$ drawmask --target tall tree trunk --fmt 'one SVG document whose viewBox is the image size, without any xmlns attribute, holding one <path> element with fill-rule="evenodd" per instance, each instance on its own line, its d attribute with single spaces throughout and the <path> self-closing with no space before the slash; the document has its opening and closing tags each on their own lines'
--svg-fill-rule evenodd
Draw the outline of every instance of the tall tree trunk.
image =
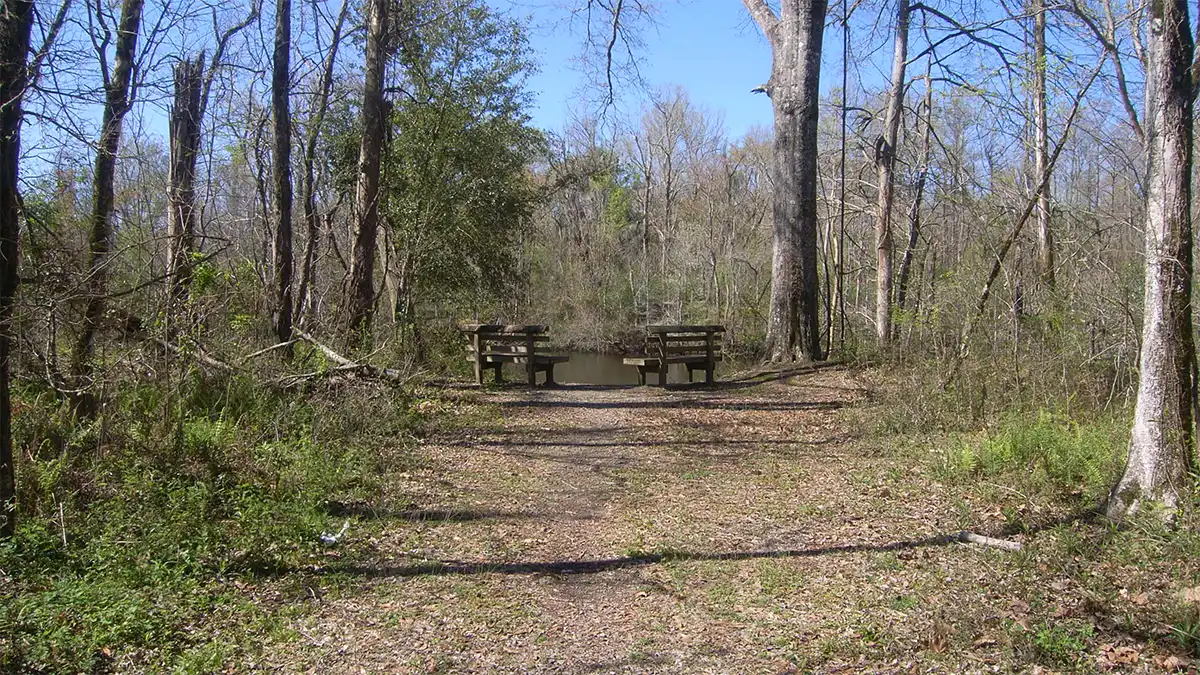
<svg viewBox="0 0 1200 675">
<path fill-rule="evenodd" d="M 1048 142 L 1047 103 L 1046 99 L 1045 8 L 1042 0 L 1032 0 L 1032 11 L 1034 15 L 1034 94 L 1035 120 L 1035 175 L 1039 181 L 1046 169 Z M 1055 282 L 1055 254 L 1050 222 L 1050 183 L 1046 182 L 1045 187 L 1039 194 L 1036 214 L 1037 218 L 1037 247 L 1038 273 L 1043 283 L 1053 289 Z"/>
<path fill-rule="evenodd" d="M 196 162 L 200 150 L 201 132 L 201 93 L 205 54 L 201 52 L 194 61 L 183 60 L 174 67 L 174 104 L 170 111 L 169 129 L 170 159 L 168 186 L 168 255 L 167 270 L 170 277 L 170 295 L 174 300 L 186 297 L 192 266 L 192 255 L 195 250 L 195 184 Z"/>
<path fill-rule="evenodd" d="M 123 0 L 115 48 L 114 66 L 105 88 L 105 102 L 93 176 L 93 203 L 89 242 L 90 260 L 86 291 L 86 305 L 80 333 L 72 357 L 72 370 L 77 390 L 75 406 L 78 413 L 87 417 L 96 413 L 96 398 L 93 386 L 95 339 L 106 308 L 107 270 L 111 248 L 115 169 L 124 116 L 129 109 L 130 89 L 144 0 Z"/>
<path fill-rule="evenodd" d="M 930 70 L 927 69 L 925 77 L 926 88 L 924 106 L 926 116 L 922 139 L 922 147 L 921 164 L 914 188 L 914 201 L 910 210 L 908 219 L 909 225 L 908 241 L 902 262 L 898 281 L 897 296 L 897 307 L 901 310 L 905 309 L 912 264 L 919 241 L 921 226 L 921 211 L 931 158 L 932 112 L 932 82 Z"/>
<path fill-rule="evenodd" d="M 31 0 L 7 0 L 0 12 L 0 538 L 11 537 L 16 526 L 15 477 L 10 396 L 13 305 L 18 282 L 20 215 L 21 209 L 18 178 L 20 149 L 21 103 L 28 78 L 26 65 L 35 5 Z"/>
<path fill-rule="evenodd" d="M 291 0 L 277 0 L 272 82 L 274 204 L 277 218 L 274 242 L 274 261 L 276 336 L 281 343 L 292 339 L 293 309 L 292 279 L 294 266 L 293 261 L 292 221 L 293 193 L 291 174 L 291 123 L 289 103 L 290 81 Z"/>
<path fill-rule="evenodd" d="M 310 298 L 314 281 L 318 246 L 320 238 L 320 221 L 316 207 L 315 184 L 315 165 L 317 153 L 317 143 L 325 115 L 327 111 L 333 83 L 333 72 L 342 31 L 349 9 L 349 0 L 344 0 L 334 27 L 329 51 L 324 61 L 315 113 L 310 121 L 305 145 L 303 187 L 304 202 L 303 206 L 307 235 L 302 266 L 301 279 L 296 306 L 296 313 L 302 325 L 309 310 Z"/>
<path fill-rule="evenodd" d="M 744 4 L 771 44 L 773 59 L 771 80 L 762 89 L 772 100 L 775 124 L 772 154 L 773 197 L 773 247 L 771 301 L 768 322 L 767 351 L 771 360 L 821 359 L 819 288 L 817 268 L 817 136 L 819 77 L 826 0 L 783 0 L 779 17 L 763 0 L 742 0 Z"/>
<path fill-rule="evenodd" d="M 909 0 L 897 0 L 897 8 L 892 76 L 885 116 L 883 133 L 876 142 L 875 157 L 879 180 L 876 232 L 877 261 L 876 278 L 876 312 L 875 323 L 877 338 L 884 346 L 891 341 L 892 260 L 893 242 L 891 219 L 894 203 L 895 163 L 903 106 L 909 25 Z"/>
<path fill-rule="evenodd" d="M 1112 491 L 1107 510 L 1112 518 L 1135 513 L 1144 503 L 1159 502 L 1171 513 L 1179 506 L 1194 459 L 1193 401 L 1195 356 L 1191 314 L 1192 257 L 1191 194 L 1193 95 L 1190 67 L 1194 53 L 1186 0 L 1165 0 L 1151 9 L 1151 54 L 1148 84 L 1150 104 L 1145 118 L 1148 156 L 1148 188 L 1145 231 L 1146 273 L 1143 336 L 1140 358 L 1139 384 L 1129 448 L 1129 457 L 1123 476 Z"/>
<path fill-rule="evenodd" d="M 374 273 L 377 233 L 379 222 L 380 171 L 385 129 L 384 86 L 388 27 L 387 0 L 367 0 L 367 37 L 366 41 L 364 86 L 362 110 L 363 125 L 358 166 L 357 205 L 358 221 L 354 239 L 350 272 L 348 317 L 349 321 L 350 339 L 354 344 L 362 344 L 370 330 L 374 306 Z"/>
</svg>

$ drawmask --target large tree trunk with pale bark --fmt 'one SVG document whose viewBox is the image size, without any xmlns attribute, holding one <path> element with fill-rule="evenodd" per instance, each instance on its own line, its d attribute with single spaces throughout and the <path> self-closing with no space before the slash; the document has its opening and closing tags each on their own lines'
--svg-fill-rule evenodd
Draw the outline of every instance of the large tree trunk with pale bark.
<svg viewBox="0 0 1200 675">
<path fill-rule="evenodd" d="M 1033 0 L 1034 28 L 1034 53 L 1035 165 L 1034 169 L 1036 180 L 1040 180 L 1046 170 L 1048 150 L 1048 129 L 1046 96 L 1045 11 L 1043 0 Z M 1039 275 L 1043 283 L 1052 288 L 1055 283 L 1055 253 L 1050 221 L 1050 183 L 1046 182 L 1038 197 L 1037 210 L 1037 255 Z"/>
<path fill-rule="evenodd" d="M 1162 504 L 1170 514 L 1180 505 L 1194 460 L 1193 400 L 1195 355 L 1190 304 L 1193 266 L 1190 200 L 1192 157 L 1193 90 L 1190 67 L 1194 53 L 1186 0 L 1164 0 L 1151 15 L 1151 60 L 1148 84 L 1150 105 L 1145 118 L 1148 159 L 1148 190 L 1146 214 L 1146 269 L 1143 338 L 1140 359 L 1138 392 L 1125 472 L 1110 496 L 1107 511 L 1112 518 L 1130 515 L 1148 503 Z"/>
<path fill-rule="evenodd" d="M 170 277 L 171 299 L 178 299 L 186 296 L 192 268 L 192 255 L 195 251 L 195 174 L 201 139 L 201 96 L 205 54 L 201 52 L 194 61 L 183 60 L 174 67 L 174 103 L 170 111 L 169 129 L 170 159 L 168 187 L 168 273 Z"/>
<path fill-rule="evenodd" d="M 876 313 L 875 322 L 877 337 L 881 345 L 889 343 L 891 338 L 892 259 L 893 243 L 891 220 L 894 204 L 895 165 L 904 96 L 910 9 L 908 0 L 897 0 L 897 8 L 892 76 L 885 116 L 883 133 L 876 142 L 875 157 L 879 184 L 878 191 L 876 231 L 877 264 L 876 287 Z"/>
<path fill-rule="evenodd" d="M 375 295 L 373 283 L 379 221 L 380 173 L 385 127 L 384 83 L 387 50 L 388 10 L 386 0 L 368 0 L 366 4 L 367 18 L 367 32 L 362 113 L 363 125 L 358 167 L 357 201 L 358 221 L 353 244 L 350 274 L 348 318 L 351 341 L 360 345 L 369 332 L 373 314 Z"/>
<path fill-rule="evenodd" d="M 773 247 L 771 299 L 766 346 L 769 357 L 776 362 L 822 358 L 819 312 L 817 260 L 817 133 L 820 67 L 826 0 L 784 0 L 778 17 L 763 0 L 742 0 L 772 46 L 773 62 L 770 81 L 762 88 L 772 100 L 775 124 L 772 155 L 773 199 Z"/>
<path fill-rule="evenodd" d="M 18 281 L 18 249 L 21 210 L 18 175 L 20 151 L 21 103 L 28 77 L 26 65 L 35 6 L 31 0 L 7 0 L 0 12 L 0 538 L 10 537 L 14 532 L 16 523 L 15 494 L 15 477 L 10 396 L 13 304 Z"/>
<path fill-rule="evenodd" d="M 289 100 L 290 78 L 291 0 L 277 0 L 272 82 L 274 203 L 277 220 L 274 242 L 275 318 L 276 336 L 281 343 L 292 340 L 293 309 L 292 280 L 294 267 L 292 225 L 293 195 L 291 167 L 291 124 Z"/>
<path fill-rule="evenodd" d="M 85 416 L 93 416 L 96 411 L 96 399 L 93 386 L 95 339 L 105 312 L 107 288 L 107 271 L 112 244 L 115 170 L 124 117 L 129 108 L 130 89 L 144 0 L 124 0 L 118 25 L 113 69 L 105 89 L 105 102 L 93 176 L 93 203 L 89 241 L 90 262 L 86 288 L 86 304 L 81 327 L 72 358 L 72 371 L 77 391 L 75 401 L 76 411 Z"/>
</svg>

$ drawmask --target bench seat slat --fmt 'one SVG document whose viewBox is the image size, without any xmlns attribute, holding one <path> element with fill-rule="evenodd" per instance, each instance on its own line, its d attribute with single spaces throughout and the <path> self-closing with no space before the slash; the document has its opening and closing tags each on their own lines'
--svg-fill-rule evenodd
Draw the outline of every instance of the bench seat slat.
<svg viewBox="0 0 1200 675">
<path fill-rule="evenodd" d="M 528 362 L 528 357 L 524 354 L 484 354 L 484 361 L 487 363 L 511 363 L 524 364 Z M 562 363 L 569 361 L 569 356 L 561 355 L 552 355 L 534 354 L 534 364 Z M 475 356 L 466 356 L 464 359 L 471 362 L 475 361 Z"/>
<path fill-rule="evenodd" d="M 647 325 L 646 330 L 650 334 L 659 333 L 710 333 L 724 332 L 724 327 L 720 325 Z"/>
</svg>

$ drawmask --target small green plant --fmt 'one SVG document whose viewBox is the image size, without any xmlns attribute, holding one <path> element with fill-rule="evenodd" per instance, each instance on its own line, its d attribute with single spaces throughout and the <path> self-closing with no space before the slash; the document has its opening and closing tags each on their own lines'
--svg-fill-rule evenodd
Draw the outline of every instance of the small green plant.
<svg viewBox="0 0 1200 675">
<path fill-rule="evenodd" d="M 1051 663 L 1062 665 L 1074 665 L 1086 649 L 1088 640 L 1093 636 L 1094 629 L 1090 624 L 1078 622 L 1046 623 L 1037 626 L 1032 634 L 1031 644 L 1039 657 Z"/>
<path fill-rule="evenodd" d="M 1176 619 L 1169 625 L 1173 636 L 1182 648 L 1196 658 L 1200 658 L 1200 606 L 1193 604 L 1189 604 L 1180 607 L 1174 612 Z"/>
</svg>

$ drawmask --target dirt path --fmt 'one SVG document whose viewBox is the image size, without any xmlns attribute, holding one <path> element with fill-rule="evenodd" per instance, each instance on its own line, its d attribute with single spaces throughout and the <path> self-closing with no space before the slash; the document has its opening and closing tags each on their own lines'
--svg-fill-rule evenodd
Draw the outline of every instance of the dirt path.
<svg viewBox="0 0 1200 675">
<path fill-rule="evenodd" d="M 319 672 L 561 672 L 565 673 L 873 671 L 962 670 L 965 663 L 984 668 L 1013 598 L 1004 595 L 1004 580 L 1023 574 L 1003 553 L 932 539 L 980 516 L 960 504 L 958 511 L 909 459 L 875 455 L 856 440 L 853 417 L 843 411 L 863 395 L 846 371 L 827 369 L 786 381 L 710 390 L 568 387 L 550 390 L 513 389 L 482 394 L 502 411 L 494 427 L 461 431 L 427 441 L 425 467 L 399 477 L 396 492 L 412 496 L 419 508 L 387 523 L 373 542 L 378 563 L 347 569 L 347 584 L 294 624 L 302 646 L 269 656 L 283 670 Z"/>
</svg>

